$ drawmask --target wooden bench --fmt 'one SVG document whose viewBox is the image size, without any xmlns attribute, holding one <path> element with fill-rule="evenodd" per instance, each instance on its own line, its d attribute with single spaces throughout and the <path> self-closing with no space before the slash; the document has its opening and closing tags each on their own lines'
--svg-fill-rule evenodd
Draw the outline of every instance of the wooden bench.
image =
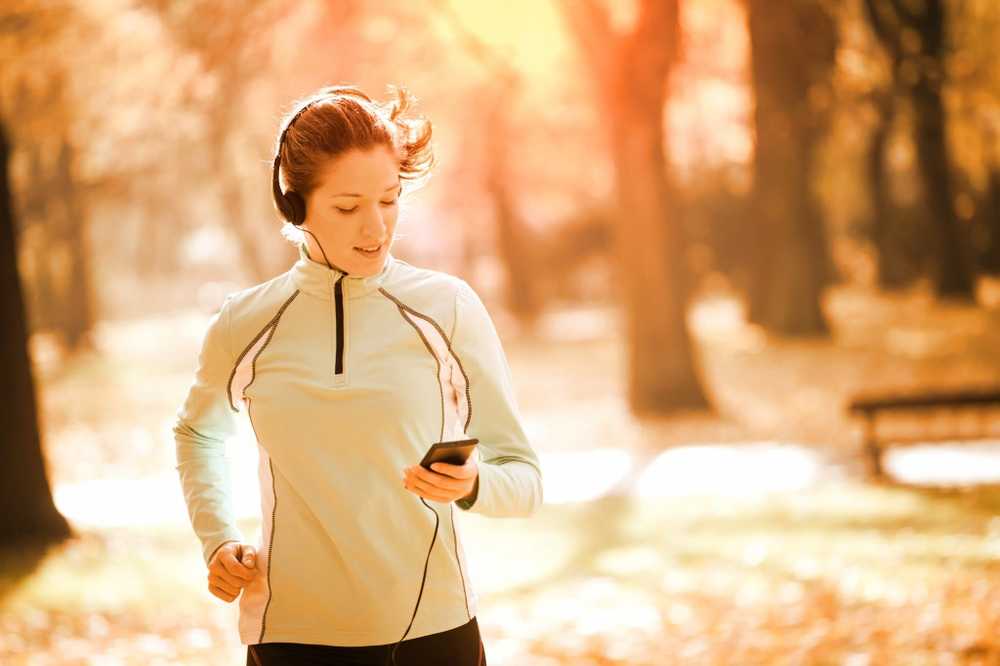
<svg viewBox="0 0 1000 666">
<path fill-rule="evenodd" d="M 877 477 L 883 477 L 882 452 L 889 445 L 926 443 L 934 441 L 1000 439 L 1000 386 L 992 386 L 950 390 L 939 390 L 903 393 L 862 394 L 855 396 L 849 403 L 847 412 L 865 419 L 864 448 L 872 474 Z M 907 427 L 887 432 L 884 425 L 893 418 Z"/>
</svg>

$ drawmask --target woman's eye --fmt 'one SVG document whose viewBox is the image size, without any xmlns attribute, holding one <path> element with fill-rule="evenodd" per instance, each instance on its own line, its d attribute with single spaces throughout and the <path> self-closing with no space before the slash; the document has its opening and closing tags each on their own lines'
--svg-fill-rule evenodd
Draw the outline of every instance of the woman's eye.
<svg viewBox="0 0 1000 666">
<path fill-rule="evenodd" d="M 347 209 L 336 207 L 335 208 L 342 213 L 348 214 L 352 213 L 358 209 L 357 205 L 353 208 Z M 387 206 L 391 206 L 397 203 L 399 198 L 397 197 L 390 201 L 381 201 L 380 204 Z"/>
</svg>

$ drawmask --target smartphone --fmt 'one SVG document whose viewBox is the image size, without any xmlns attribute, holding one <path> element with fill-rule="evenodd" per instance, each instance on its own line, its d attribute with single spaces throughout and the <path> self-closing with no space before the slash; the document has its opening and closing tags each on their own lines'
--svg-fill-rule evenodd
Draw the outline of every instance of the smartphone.
<svg viewBox="0 0 1000 666">
<path fill-rule="evenodd" d="M 457 465 L 464 465 L 479 440 L 475 438 L 437 442 L 428 449 L 420 463 L 422 467 L 431 470 L 431 465 L 436 462 L 442 462 Z"/>
</svg>

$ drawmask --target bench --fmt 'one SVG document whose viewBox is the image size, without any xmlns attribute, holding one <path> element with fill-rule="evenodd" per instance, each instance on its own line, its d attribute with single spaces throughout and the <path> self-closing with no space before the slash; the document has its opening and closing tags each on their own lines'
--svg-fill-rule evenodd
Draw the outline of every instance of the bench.
<svg viewBox="0 0 1000 666">
<path fill-rule="evenodd" d="M 882 452 L 888 445 L 926 443 L 935 441 L 1000 439 L 1000 386 L 990 386 L 951 390 L 940 390 L 856 395 L 848 404 L 848 413 L 864 419 L 864 449 L 872 474 L 879 478 L 883 477 Z M 886 432 L 885 424 L 896 422 L 896 430 Z"/>
</svg>

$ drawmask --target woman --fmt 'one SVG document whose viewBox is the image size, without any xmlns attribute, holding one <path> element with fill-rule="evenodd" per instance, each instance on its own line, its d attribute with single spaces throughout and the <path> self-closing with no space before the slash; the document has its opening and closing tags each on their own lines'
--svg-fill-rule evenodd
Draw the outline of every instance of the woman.
<svg viewBox="0 0 1000 666">
<path fill-rule="evenodd" d="M 239 595 L 239 633 L 250 664 L 446 664 L 460 666 L 486 663 L 476 617 L 478 596 L 470 575 L 454 507 L 486 516 L 530 516 L 542 502 L 542 476 L 537 456 L 526 438 L 515 401 L 509 367 L 490 316 L 476 293 L 463 279 L 399 261 L 390 253 L 403 186 L 425 178 L 433 164 L 429 122 L 403 119 L 412 97 L 400 87 L 394 100 L 381 105 L 353 86 L 332 86 L 304 100 L 286 119 L 277 141 L 272 187 L 276 207 L 286 221 L 282 234 L 297 244 L 299 256 L 290 269 L 270 280 L 228 295 L 211 319 L 201 347 L 196 377 L 175 421 L 177 468 L 194 531 L 201 541 L 211 593 L 229 603 Z M 257 543 L 246 543 L 234 519 L 223 446 L 244 406 L 257 440 L 262 511 L 261 533 Z M 464 465 L 435 463 L 430 471 L 418 464 L 432 443 L 475 437 L 480 442 Z"/>
</svg>

